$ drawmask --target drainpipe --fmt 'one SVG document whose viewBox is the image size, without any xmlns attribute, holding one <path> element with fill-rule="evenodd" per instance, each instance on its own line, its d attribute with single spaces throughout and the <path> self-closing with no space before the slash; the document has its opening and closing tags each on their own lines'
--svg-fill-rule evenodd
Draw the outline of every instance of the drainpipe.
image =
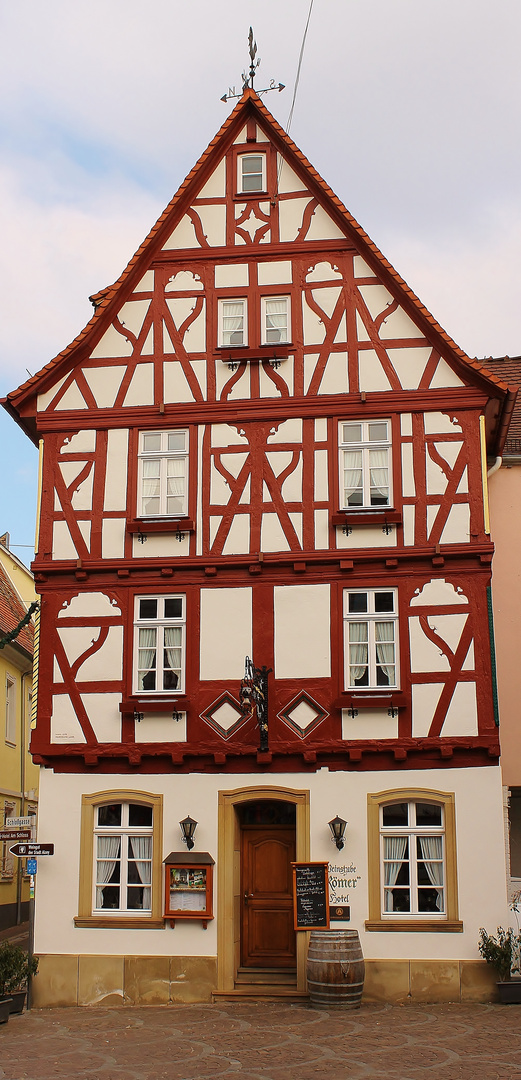
<svg viewBox="0 0 521 1080">
<path fill-rule="evenodd" d="M 26 696 L 26 688 L 25 679 L 29 676 L 33 677 L 31 672 L 23 672 L 21 678 L 21 726 L 20 749 L 20 775 L 21 807 L 20 816 L 25 816 L 25 794 L 26 772 L 26 757 L 27 749 L 26 745 L 27 729 Z M 17 858 L 17 886 L 16 909 L 16 925 L 20 925 L 22 921 L 22 860 Z"/>
<path fill-rule="evenodd" d="M 489 478 L 497 471 L 498 471 L 502 464 L 502 456 L 497 456 L 494 463 L 488 470 L 487 473 L 487 478 Z"/>
</svg>

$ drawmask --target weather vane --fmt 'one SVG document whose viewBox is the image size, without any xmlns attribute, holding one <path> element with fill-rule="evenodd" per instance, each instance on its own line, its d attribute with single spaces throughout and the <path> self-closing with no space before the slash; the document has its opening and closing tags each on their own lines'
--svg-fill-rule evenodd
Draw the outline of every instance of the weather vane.
<svg viewBox="0 0 521 1080">
<path fill-rule="evenodd" d="M 253 30 L 250 26 L 248 38 L 250 61 L 249 72 L 245 70 L 242 74 L 242 90 L 240 94 L 236 92 L 235 86 L 229 88 L 227 94 L 223 95 L 221 101 L 226 102 L 231 99 L 240 98 L 245 90 L 253 86 L 255 74 L 260 65 L 260 58 L 256 60 L 257 49 L 257 45 L 254 39 Z M 274 79 L 272 79 L 269 86 L 262 90 L 257 91 L 259 95 L 267 92 L 270 90 L 276 90 L 281 91 L 286 87 L 281 83 L 276 84 Z"/>
</svg>

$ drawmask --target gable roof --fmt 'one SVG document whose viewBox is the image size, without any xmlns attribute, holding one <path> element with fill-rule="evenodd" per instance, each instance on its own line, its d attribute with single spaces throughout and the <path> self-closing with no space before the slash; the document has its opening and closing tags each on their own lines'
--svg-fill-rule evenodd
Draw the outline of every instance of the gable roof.
<svg viewBox="0 0 521 1080">
<path fill-rule="evenodd" d="M 0 637 L 12 632 L 26 615 L 27 611 L 12 584 L 4 568 L 0 562 Z M 11 644 L 20 648 L 31 658 L 33 654 L 34 625 L 30 621 L 20 632 Z"/>
<path fill-rule="evenodd" d="M 505 356 L 498 358 L 487 358 L 485 362 L 488 369 L 498 378 L 513 388 L 521 388 L 521 356 L 512 357 Z M 519 454 L 521 450 L 521 395 L 518 394 L 514 406 L 504 445 L 504 452 Z"/>
<path fill-rule="evenodd" d="M 400 300 L 404 308 L 437 346 L 443 356 L 453 362 L 472 381 L 477 381 L 491 396 L 502 401 L 501 415 L 496 426 L 496 434 L 508 426 L 505 411 L 510 415 L 516 396 L 507 383 L 478 359 L 469 357 L 448 335 L 382 253 L 332 190 L 271 114 L 254 90 L 248 87 L 229 116 L 192 169 L 116 282 L 90 297 L 95 306 L 95 313 L 85 327 L 70 344 L 33 376 L 7 395 L 1 402 L 35 442 L 34 424 L 20 414 L 20 407 L 59 376 L 61 369 L 70 370 L 76 356 L 82 360 L 86 351 L 97 343 L 110 321 L 113 308 L 127 297 L 181 217 L 195 195 L 248 119 L 252 116 L 266 132 L 300 178 L 305 179 L 306 185 L 316 196 L 374 271 Z"/>
</svg>

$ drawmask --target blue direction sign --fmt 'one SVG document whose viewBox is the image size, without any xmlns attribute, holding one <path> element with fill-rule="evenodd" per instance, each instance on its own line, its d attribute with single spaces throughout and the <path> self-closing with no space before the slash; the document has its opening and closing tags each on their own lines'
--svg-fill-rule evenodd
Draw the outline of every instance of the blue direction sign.
<svg viewBox="0 0 521 1080">
<path fill-rule="evenodd" d="M 37 870 L 37 858 L 27 858 L 27 873 L 32 875 L 36 874 Z"/>
</svg>

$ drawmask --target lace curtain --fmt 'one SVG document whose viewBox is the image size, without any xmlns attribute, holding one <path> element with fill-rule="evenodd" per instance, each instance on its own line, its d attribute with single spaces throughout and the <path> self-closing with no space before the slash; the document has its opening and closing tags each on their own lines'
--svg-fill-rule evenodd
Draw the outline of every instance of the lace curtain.
<svg viewBox="0 0 521 1080">
<path fill-rule="evenodd" d="M 146 514 L 160 513 L 160 460 L 144 460 L 142 464 L 143 471 L 142 476 L 142 489 L 143 511 Z"/>
<path fill-rule="evenodd" d="M 178 684 L 181 668 L 182 629 L 182 627 L 165 627 L 164 634 L 165 666 L 165 670 L 167 667 L 175 674 L 176 682 L 175 686 L 170 688 L 174 688 Z"/>
<path fill-rule="evenodd" d="M 371 496 L 371 505 L 375 501 L 381 504 L 383 500 L 388 501 L 389 492 L 388 463 L 388 453 L 387 449 L 375 449 L 369 451 L 370 482 Z"/>
<path fill-rule="evenodd" d="M 442 838 L 441 836 L 436 836 L 428 837 L 418 837 L 421 855 L 430 883 L 437 887 L 443 886 Z M 437 909 L 442 911 L 442 894 L 439 890 L 437 894 L 436 905 Z"/>
<path fill-rule="evenodd" d="M 129 837 L 129 859 L 134 859 L 139 878 L 144 887 L 143 892 L 142 908 L 146 910 L 151 910 L 151 867 L 152 845 L 152 838 L 148 836 L 144 837 Z"/>
<path fill-rule="evenodd" d="M 344 506 L 350 505 L 350 500 L 353 499 L 353 505 L 355 502 L 354 498 L 355 492 L 359 493 L 355 503 L 360 506 L 362 502 L 362 455 L 361 451 L 344 451 Z"/>
<path fill-rule="evenodd" d="M 395 684 L 394 625 L 391 621 L 377 621 L 375 624 L 376 654 L 377 662 L 388 680 L 389 685 Z"/>
<path fill-rule="evenodd" d="M 268 342 L 286 341 L 287 337 L 287 301 L 283 299 L 279 300 L 266 300 L 266 337 Z"/>
<path fill-rule="evenodd" d="M 364 622 L 349 622 L 349 651 L 350 673 L 350 685 L 354 685 L 357 681 L 361 679 L 367 669 L 368 659 L 368 625 Z"/>
<path fill-rule="evenodd" d="M 156 632 L 155 628 L 139 628 L 139 690 L 144 689 L 144 680 L 155 666 L 156 650 Z M 150 690 L 154 687 L 146 687 Z"/>
<path fill-rule="evenodd" d="M 384 880 L 385 891 L 384 910 L 391 913 L 394 910 L 393 905 L 393 896 L 390 888 L 395 885 L 407 851 L 407 837 L 384 837 Z"/>
<path fill-rule="evenodd" d="M 223 304 L 222 314 L 223 312 L 223 345 L 237 344 L 241 344 L 243 339 L 244 305 L 239 302 L 227 302 Z M 240 331 L 241 341 L 233 340 L 233 335 L 238 335 Z"/>
<path fill-rule="evenodd" d="M 118 860 L 120 852 L 120 837 L 116 836 L 99 836 L 97 839 L 97 873 L 96 896 L 96 907 L 99 909 L 103 908 L 103 886 L 107 884 L 112 876 Z"/>
</svg>

